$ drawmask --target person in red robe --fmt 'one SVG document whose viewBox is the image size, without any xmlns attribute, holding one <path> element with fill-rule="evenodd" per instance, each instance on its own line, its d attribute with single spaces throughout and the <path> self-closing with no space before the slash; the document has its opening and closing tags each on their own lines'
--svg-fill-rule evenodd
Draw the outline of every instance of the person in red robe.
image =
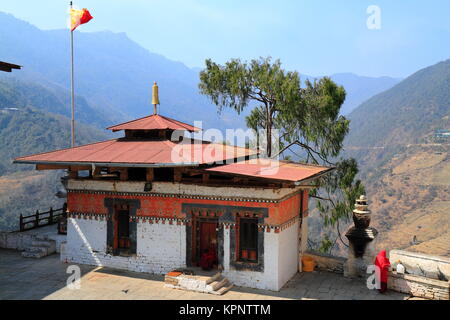
<svg viewBox="0 0 450 320">
<path fill-rule="evenodd" d="M 202 254 L 200 258 L 199 265 L 203 270 L 211 270 L 213 267 L 217 262 L 217 258 L 215 245 L 213 244 L 212 243 L 209 250 L 206 249 Z"/>
<path fill-rule="evenodd" d="M 381 285 L 379 289 L 378 289 L 380 293 L 386 292 L 387 288 L 388 274 L 390 265 L 391 265 L 389 260 L 386 256 L 386 250 L 381 250 L 376 257 L 375 261 L 375 265 L 376 265 L 379 271 L 380 283 Z"/>
</svg>

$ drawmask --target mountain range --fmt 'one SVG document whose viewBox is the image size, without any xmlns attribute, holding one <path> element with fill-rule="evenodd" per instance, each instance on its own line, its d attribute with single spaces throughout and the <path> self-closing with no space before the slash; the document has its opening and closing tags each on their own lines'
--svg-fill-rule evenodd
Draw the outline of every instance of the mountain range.
<svg viewBox="0 0 450 320">
<path fill-rule="evenodd" d="M 401 248 L 450 257 L 450 138 L 435 140 L 435 131 L 450 132 L 450 59 L 441 62 L 418 71 L 393 87 L 372 97 L 350 113 L 350 130 L 345 142 L 346 155 L 357 158 L 360 169 L 360 177 L 365 185 L 371 205 L 373 225 L 381 232 L 378 241 L 378 249 Z"/>
<path fill-rule="evenodd" d="M 230 110 L 225 110 L 219 115 L 216 108 L 198 90 L 199 68 L 192 69 L 179 62 L 172 61 L 158 54 L 150 52 L 127 37 L 125 33 L 102 32 L 84 33 L 75 31 L 74 36 L 75 64 L 75 81 L 76 93 L 81 97 L 77 99 L 77 108 L 82 108 L 78 120 L 99 126 L 143 116 L 152 112 L 151 99 L 151 87 L 154 81 L 158 82 L 160 89 L 160 113 L 190 123 L 202 119 L 205 128 L 216 128 L 220 129 L 240 127 L 245 127 L 246 110 L 239 116 Z M 15 18 L 11 15 L 0 12 L 0 60 L 10 61 L 24 66 L 20 73 L 14 73 L 19 80 L 33 82 L 69 97 L 70 79 L 70 40 L 68 30 L 41 30 L 26 22 Z M 353 109 L 361 102 L 397 83 L 399 79 L 385 77 L 377 78 L 363 77 L 352 74 L 338 74 L 330 76 L 347 89 L 347 99 L 342 112 L 347 113 Z M 67 116 L 67 111 L 53 111 Z M 303 76 L 304 79 L 313 77 Z"/>
</svg>

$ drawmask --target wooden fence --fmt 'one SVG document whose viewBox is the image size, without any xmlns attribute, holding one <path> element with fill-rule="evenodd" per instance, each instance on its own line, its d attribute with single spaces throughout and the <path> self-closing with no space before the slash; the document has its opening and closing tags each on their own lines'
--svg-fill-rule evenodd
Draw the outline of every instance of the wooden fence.
<svg viewBox="0 0 450 320">
<path fill-rule="evenodd" d="M 20 214 L 20 231 L 22 232 L 28 230 L 34 229 L 40 227 L 55 224 L 59 222 L 63 216 L 63 208 L 57 209 L 50 208 L 50 210 L 45 212 L 39 212 L 38 209 L 34 215 L 24 216 Z"/>
</svg>

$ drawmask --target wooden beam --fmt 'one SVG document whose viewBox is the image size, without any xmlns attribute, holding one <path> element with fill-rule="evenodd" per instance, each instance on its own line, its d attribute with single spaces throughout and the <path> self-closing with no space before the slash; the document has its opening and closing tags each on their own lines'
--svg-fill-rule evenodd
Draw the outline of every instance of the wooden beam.
<svg viewBox="0 0 450 320">
<path fill-rule="evenodd" d="M 69 167 L 68 166 L 60 165 L 55 165 L 41 164 L 37 164 L 36 166 L 36 170 L 52 170 L 65 169 L 69 169 Z"/>
<path fill-rule="evenodd" d="M 92 168 L 92 166 L 70 166 L 70 170 L 73 171 L 91 170 Z"/>
</svg>

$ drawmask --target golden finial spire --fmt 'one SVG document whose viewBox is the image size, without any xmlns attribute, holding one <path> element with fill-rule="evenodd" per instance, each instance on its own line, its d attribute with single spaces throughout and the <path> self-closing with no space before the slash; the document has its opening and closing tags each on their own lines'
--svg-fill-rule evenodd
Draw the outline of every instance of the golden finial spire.
<svg viewBox="0 0 450 320">
<path fill-rule="evenodd" d="M 157 113 L 157 105 L 159 105 L 159 99 L 158 86 L 156 82 L 154 82 L 154 84 L 152 88 L 152 103 L 154 106 L 154 115 L 158 114 Z"/>
</svg>

